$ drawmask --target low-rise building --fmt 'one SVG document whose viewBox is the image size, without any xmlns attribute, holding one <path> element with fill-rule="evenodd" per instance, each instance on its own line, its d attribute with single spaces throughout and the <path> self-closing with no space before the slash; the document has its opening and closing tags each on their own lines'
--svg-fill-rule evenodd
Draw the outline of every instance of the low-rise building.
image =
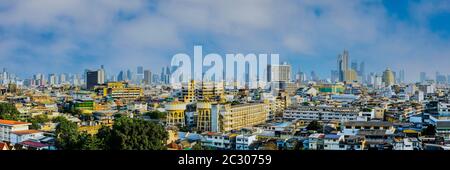
<svg viewBox="0 0 450 170">
<path fill-rule="evenodd" d="M 359 109 L 356 108 L 340 107 L 318 106 L 300 106 L 296 107 L 292 107 L 288 109 L 284 112 L 283 117 L 284 119 L 305 120 L 313 120 L 334 121 L 351 121 L 356 120 L 360 113 Z"/>
<path fill-rule="evenodd" d="M 386 132 L 386 134 L 393 134 L 395 131 L 394 124 L 390 122 L 374 121 L 349 121 L 343 123 L 341 128 L 342 130 L 342 134 L 347 135 L 355 135 L 361 130 L 385 130 Z"/>
<path fill-rule="evenodd" d="M 249 150 L 250 145 L 257 140 L 256 137 L 256 135 L 252 134 L 242 134 L 237 136 L 236 137 L 236 150 Z"/>
</svg>

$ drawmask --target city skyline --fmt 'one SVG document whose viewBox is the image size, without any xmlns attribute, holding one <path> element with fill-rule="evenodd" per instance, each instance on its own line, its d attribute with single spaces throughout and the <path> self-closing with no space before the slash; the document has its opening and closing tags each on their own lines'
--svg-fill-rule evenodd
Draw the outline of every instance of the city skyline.
<svg viewBox="0 0 450 170">
<path fill-rule="evenodd" d="M 205 53 L 214 52 L 221 54 L 234 52 L 251 53 L 280 53 L 280 61 L 287 61 L 293 66 L 293 70 L 313 71 L 321 78 L 330 77 L 330 71 L 336 69 L 336 56 L 347 48 L 351 60 L 365 61 L 366 65 L 366 73 L 381 72 L 388 67 L 394 70 L 405 70 L 407 81 L 417 81 L 420 72 L 426 72 L 429 76 L 436 72 L 449 73 L 450 69 L 446 65 L 449 61 L 450 27 L 448 23 L 450 3 L 446 1 L 349 1 L 344 3 L 336 1 L 287 1 L 283 3 L 276 1 L 268 1 L 256 4 L 247 1 L 236 3 L 225 1 L 210 2 L 206 1 L 183 2 L 167 1 L 146 1 L 106 3 L 102 1 L 67 1 L 56 2 L 50 1 L 31 2 L 2 1 L 0 8 L 0 58 L 3 62 L 2 66 L 22 77 L 30 77 L 34 73 L 52 73 L 75 72 L 82 73 L 82 69 L 97 68 L 100 64 L 111 70 L 121 70 L 141 65 L 148 68 L 153 72 L 159 72 L 160 66 L 169 64 L 171 56 L 184 51 L 190 54 L 193 45 L 204 45 Z M 105 4 L 100 8 L 89 5 L 92 3 Z M 239 14 L 228 12 L 233 10 L 241 11 Z"/>
</svg>

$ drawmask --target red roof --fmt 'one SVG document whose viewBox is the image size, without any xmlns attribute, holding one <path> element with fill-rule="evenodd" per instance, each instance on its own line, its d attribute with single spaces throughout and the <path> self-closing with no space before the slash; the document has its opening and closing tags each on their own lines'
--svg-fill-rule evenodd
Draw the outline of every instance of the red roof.
<svg viewBox="0 0 450 170">
<path fill-rule="evenodd" d="M 6 143 L 0 142 L 0 150 L 3 150 L 5 147 L 7 149 L 8 148 Z"/>
<path fill-rule="evenodd" d="M 10 120 L 6 120 L 0 119 L 0 124 L 7 125 L 24 125 L 29 124 L 31 123 L 23 122 L 16 121 Z"/>
<path fill-rule="evenodd" d="M 38 142 L 30 141 L 23 141 L 25 142 L 21 142 L 20 144 L 26 146 L 32 147 L 34 148 L 38 148 L 47 147 L 51 145 L 43 144 Z"/>
<path fill-rule="evenodd" d="M 42 131 L 34 130 L 21 130 L 19 131 L 12 131 L 11 133 L 18 135 L 32 134 L 36 133 L 40 133 Z"/>
</svg>

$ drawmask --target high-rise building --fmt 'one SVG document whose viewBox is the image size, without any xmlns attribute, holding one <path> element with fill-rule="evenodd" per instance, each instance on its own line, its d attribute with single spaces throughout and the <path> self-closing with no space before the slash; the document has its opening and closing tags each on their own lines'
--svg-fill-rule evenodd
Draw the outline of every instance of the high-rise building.
<svg viewBox="0 0 450 170">
<path fill-rule="evenodd" d="M 152 74 L 150 70 L 144 70 L 144 84 L 148 85 L 152 84 L 153 81 L 152 80 L 153 76 L 152 78 Z"/>
<path fill-rule="evenodd" d="M 332 70 L 331 73 L 331 82 L 334 83 L 338 82 L 339 80 L 339 71 L 335 70 Z"/>
<path fill-rule="evenodd" d="M 120 71 L 117 77 L 117 81 L 125 81 L 126 79 L 126 75 L 125 77 L 124 71 Z"/>
<path fill-rule="evenodd" d="M 425 72 L 420 72 L 420 82 L 423 83 L 427 80 L 427 77 Z"/>
<path fill-rule="evenodd" d="M 405 83 L 405 72 L 403 69 L 399 71 L 398 80 L 399 83 Z"/>
<path fill-rule="evenodd" d="M 93 71 L 87 70 L 86 73 L 86 88 L 91 90 L 94 89 L 95 86 L 99 84 L 98 82 L 99 76 L 98 78 L 99 74 L 98 71 Z"/>
<path fill-rule="evenodd" d="M 390 69 L 391 68 L 387 68 L 383 73 L 383 81 L 385 84 L 385 86 L 390 86 L 395 84 L 395 77 L 393 73 Z"/>
<path fill-rule="evenodd" d="M 103 66 L 102 64 L 101 68 L 96 71 L 88 70 L 87 69 L 85 75 L 86 77 L 86 88 L 92 90 L 96 85 L 105 84 L 105 71 Z"/>
<path fill-rule="evenodd" d="M 268 65 L 268 81 L 271 82 L 276 82 L 281 81 L 286 82 L 290 82 L 291 76 L 291 66 L 286 63 L 281 64 L 283 65 Z"/>
<path fill-rule="evenodd" d="M 360 70 L 358 68 L 358 64 L 357 61 L 353 61 L 351 64 L 351 69 L 356 71 Z"/>
<path fill-rule="evenodd" d="M 343 82 L 344 80 L 345 82 L 345 73 L 348 69 L 349 71 L 348 65 L 349 59 L 349 55 L 347 50 L 344 50 L 343 54 L 340 54 L 338 57 L 338 64 L 337 62 L 338 66 L 339 76 L 339 81 Z"/>
<path fill-rule="evenodd" d="M 102 64 L 101 67 L 98 71 L 98 84 L 104 84 L 105 82 L 105 78 L 106 74 L 104 68 L 104 67 Z"/>
<path fill-rule="evenodd" d="M 362 83 L 365 83 L 366 82 L 365 67 L 365 63 L 363 62 L 361 62 L 359 67 L 358 74 L 361 78 Z"/>
<path fill-rule="evenodd" d="M 67 75 L 65 73 L 62 73 L 61 75 L 60 73 L 59 84 L 65 84 L 67 81 Z"/>
<path fill-rule="evenodd" d="M 144 79 L 145 75 L 144 77 L 144 68 L 142 66 L 138 66 L 137 68 L 136 77 L 137 80 L 136 81 L 137 83 L 141 83 Z"/>
<path fill-rule="evenodd" d="M 134 79 L 134 75 L 132 71 L 128 69 L 126 73 L 126 80 L 131 81 L 135 80 Z"/>
<path fill-rule="evenodd" d="M 50 86 L 51 85 L 56 85 L 57 83 L 57 78 L 55 74 L 49 74 L 49 78 L 48 78 Z"/>
<path fill-rule="evenodd" d="M 447 84 L 447 77 L 446 76 L 441 74 L 438 72 L 436 74 L 436 83 L 439 84 Z"/>
</svg>

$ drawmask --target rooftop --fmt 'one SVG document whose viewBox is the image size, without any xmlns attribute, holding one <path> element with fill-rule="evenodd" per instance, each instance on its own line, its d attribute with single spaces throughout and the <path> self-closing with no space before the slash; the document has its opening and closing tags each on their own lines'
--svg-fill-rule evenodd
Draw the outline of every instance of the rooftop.
<svg viewBox="0 0 450 170">
<path fill-rule="evenodd" d="M 16 131 L 10 132 L 17 135 L 24 135 L 28 134 L 41 133 L 41 131 L 35 130 L 19 130 L 21 131 Z"/>
<path fill-rule="evenodd" d="M 5 125 L 13 126 L 16 125 L 25 125 L 30 124 L 31 126 L 31 123 L 23 122 L 16 121 L 10 120 L 6 120 L 0 119 L 0 124 Z"/>
<path fill-rule="evenodd" d="M 393 126 L 393 123 L 389 122 L 375 121 L 347 121 L 349 122 L 344 122 L 343 125 L 346 126 Z"/>
<path fill-rule="evenodd" d="M 48 147 L 50 145 L 39 143 L 40 142 L 29 141 L 25 141 L 20 143 L 22 145 L 31 147 L 36 148 Z"/>
</svg>

